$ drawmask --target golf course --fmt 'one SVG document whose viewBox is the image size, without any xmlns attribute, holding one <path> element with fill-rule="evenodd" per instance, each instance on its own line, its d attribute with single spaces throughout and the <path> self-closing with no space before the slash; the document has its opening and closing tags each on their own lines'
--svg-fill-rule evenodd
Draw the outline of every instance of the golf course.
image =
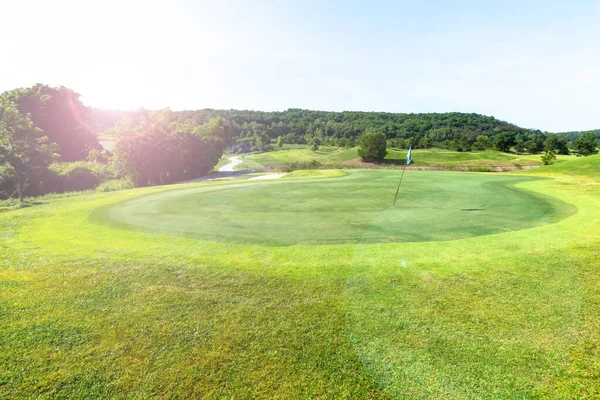
<svg viewBox="0 0 600 400">
<path fill-rule="evenodd" d="M 24 207 L 0 210 L 0 398 L 444 398 L 451 399 L 546 398 L 596 398 L 600 397 L 600 156 L 568 159 L 552 166 L 509 173 L 406 171 L 395 207 L 391 206 L 401 172 L 394 170 L 333 170 L 299 171 L 271 180 L 234 179 L 148 187 L 110 192 L 90 192 L 39 200 Z"/>
</svg>

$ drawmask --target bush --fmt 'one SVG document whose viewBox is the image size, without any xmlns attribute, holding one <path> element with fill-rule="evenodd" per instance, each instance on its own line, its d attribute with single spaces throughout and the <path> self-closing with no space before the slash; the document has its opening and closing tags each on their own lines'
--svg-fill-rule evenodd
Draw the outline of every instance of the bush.
<svg viewBox="0 0 600 400">
<path fill-rule="evenodd" d="M 281 163 L 274 168 L 283 172 L 289 172 L 297 170 L 312 170 L 319 169 L 323 168 L 323 164 L 316 160 L 309 161 L 300 161 Z"/>
<path fill-rule="evenodd" d="M 93 189 L 103 182 L 110 179 L 114 178 L 114 175 L 106 165 L 92 162 L 75 162 L 73 163 L 59 163 L 51 165 L 50 169 L 54 176 L 48 176 L 44 179 L 43 192 L 46 193 L 67 192 Z"/>
<path fill-rule="evenodd" d="M 541 160 L 544 166 L 545 165 L 550 165 L 554 163 L 554 160 L 556 160 L 556 155 L 553 150 L 548 150 L 541 156 Z"/>
<path fill-rule="evenodd" d="M 96 191 L 101 192 L 108 192 L 129 189 L 134 187 L 132 182 L 126 179 L 114 179 L 112 180 L 108 180 L 100 184 L 96 189 Z"/>
<path fill-rule="evenodd" d="M 384 159 L 387 153 L 386 148 L 386 138 L 385 134 L 378 132 L 367 132 L 360 137 L 359 141 L 359 145 L 358 154 L 363 161 L 373 162 L 374 161 L 380 161 Z"/>
</svg>

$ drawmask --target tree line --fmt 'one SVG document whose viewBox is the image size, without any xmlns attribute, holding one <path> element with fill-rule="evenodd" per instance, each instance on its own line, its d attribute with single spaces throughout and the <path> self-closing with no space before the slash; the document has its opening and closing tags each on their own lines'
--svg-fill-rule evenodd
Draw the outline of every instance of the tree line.
<svg viewBox="0 0 600 400">
<path fill-rule="evenodd" d="M 217 116 L 228 121 L 230 128 L 229 151 L 236 153 L 263 152 L 287 144 L 309 145 L 316 149 L 321 145 L 344 147 L 355 147 L 365 132 L 379 132 L 385 135 L 388 147 L 401 148 L 439 148 L 457 151 L 474 151 L 490 149 L 536 154 L 550 150 L 560 154 L 568 154 L 572 151 L 578 152 L 577 142 L 583 135 L 554 134 L 537 130 L 525 129 L 490 116 L 464 113 L 437 113 L 415 114 L 372 112 L 332 112 L 295 109 L 278 112 L 203 109 L 205 110 L 175 112 L 178 124 L 195 126 Z M 130 132 L 130 125 L 135 124 L 142 110 L 125 115 L 104 132 L 109 136 L 119 137 Z M 98 110 L 97 121 L 105 127 L 118 116 L 114 112 L 105 114 Z"/>
</svg>

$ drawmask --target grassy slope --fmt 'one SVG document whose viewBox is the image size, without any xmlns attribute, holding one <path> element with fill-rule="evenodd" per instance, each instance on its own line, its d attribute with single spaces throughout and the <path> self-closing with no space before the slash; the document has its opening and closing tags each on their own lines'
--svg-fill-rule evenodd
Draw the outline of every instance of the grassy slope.
<svg viewBox="0 0 600 400">
<path fill-rule="evenodd" d="M 477 167 L 497 167 L 518 166 L 541 165 L 540 155 L 518 155 L 498 152 L 492 150 L 477 152 L 456 152 L 432 149 L 434 150 L 413 150 L 413 159 L 416 166 Z M 244 156 L 244 162 L 238 169 L 258 169 L 265 166 L 274 165 L 285 162 L 307 162 L 315 160 L 325 164 L 332 164 L 339 167 L 345 162 L 358 159 L 357 148 L 348 149 L 322 148 L 315 152 L 309 149 L 288 149 Z M 385 160 L 389 163 L 405 163 L 407 150 L 389 149 Z M 573 157 L 568 156 L 558 156 L 558 164 Z"/>
<path fill-rule="evenodd" d="M 587 157 L 572 158 L 569 162 L 564 162 L 544 167 L 534 171 L 534 173 L 552 176 L 568 175 L 573 176 L 578 176 L 586 178 L 599 179 L 600 177 L 600 154 Z"/>
<path fill-rule="evenodd" d="M 600 371 L 600 229 L 600 186 L 587 179 L 562 175 L 558 165 L 551 168 L 557 179 L 525 182 L 519 186 L 556 197 L 577 207 L 578 213 L 555 224 L 520 231 L 447 242 L 324 246 L 264 247 L 213 243 L 120 230 L 90 224 L 87 217 L 97 208 L 140 195 L 174 188 L 151 188 L 54 200 L 40 206 L 0 213 L 0 398 L 60 397 L 205 397 L 450 398 L 598 398 L 600 391 L 597 381 Z"/>
</svg>

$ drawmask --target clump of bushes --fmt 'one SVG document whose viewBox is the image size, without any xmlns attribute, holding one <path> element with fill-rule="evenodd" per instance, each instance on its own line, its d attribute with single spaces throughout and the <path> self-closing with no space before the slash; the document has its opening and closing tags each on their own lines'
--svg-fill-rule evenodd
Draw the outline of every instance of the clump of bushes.
<svg viewBox="0 0 600 400">
<path fill-rule="evenodd" d="M 63 192 L 80 191 L 93 189 L 103 182 L 115 178 L 114 174 L 107 165 L 94 162 L 86 162 L 80 161 L 80 162 L 52 164 L 49 168 L 50 174 L 44 182 L 47 189 L 43 192 Z"/>
<path fill-rule="evenodd" d="M 102 183 L 96 187 L 96 191 L 101 192 L 108 192 L 127 189 L 134 188 L 133 184 L 130 180 L 126 179 L 111 179 Z"/>
</svg>

